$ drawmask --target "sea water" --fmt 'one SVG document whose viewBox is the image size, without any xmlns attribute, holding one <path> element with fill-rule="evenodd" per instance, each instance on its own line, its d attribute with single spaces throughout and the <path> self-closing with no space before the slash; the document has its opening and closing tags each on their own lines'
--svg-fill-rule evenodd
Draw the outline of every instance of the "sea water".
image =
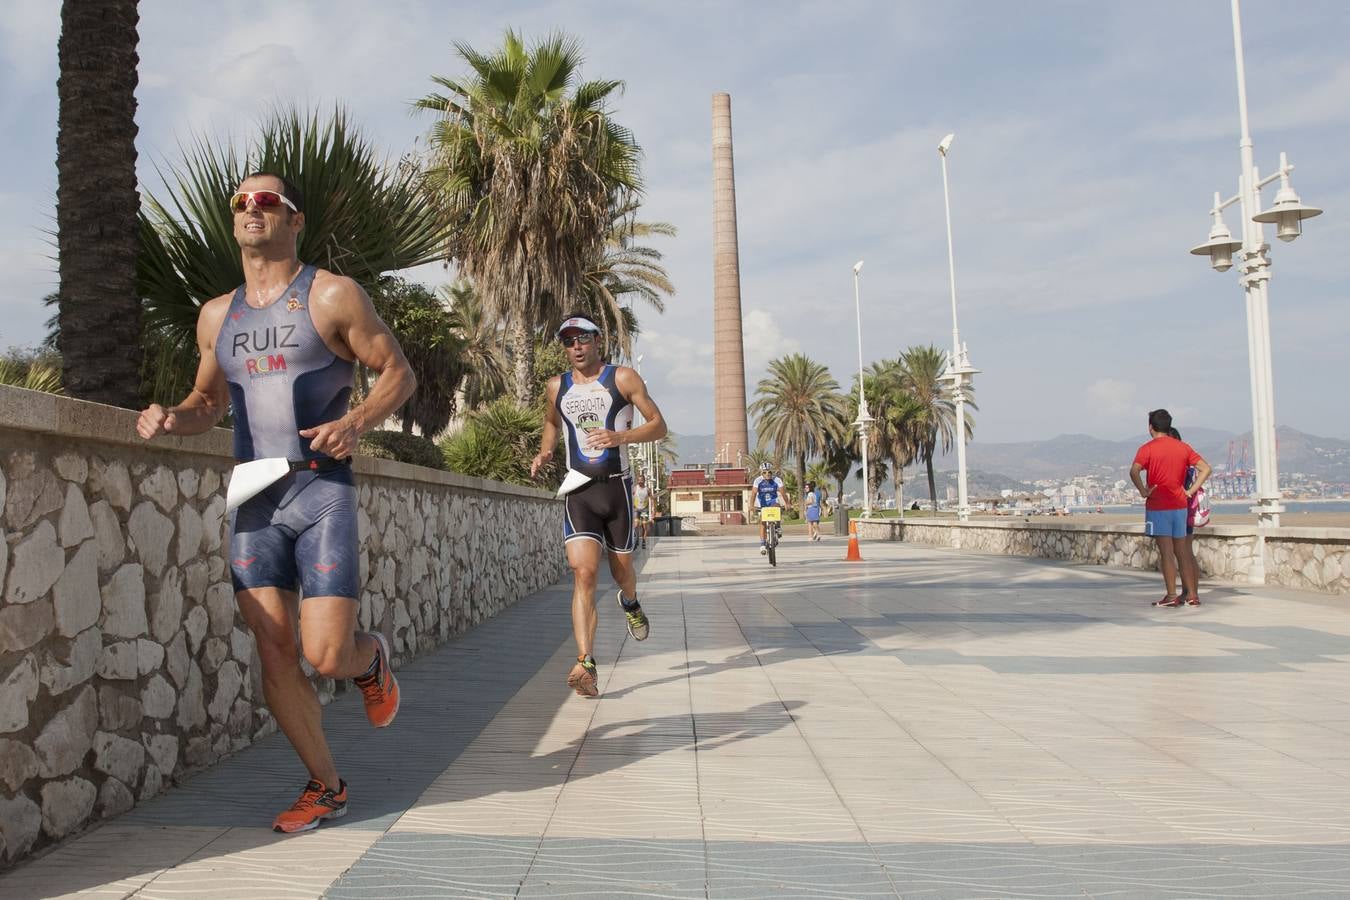
<svg viewBox="0 0 1350 900">
<path fill-rule="evenodd" d="M 1342 499 L 1329 499 L 1327 500 L 1287 500 L 1282 503 L 1287 513 L 1350 513 L 1350 500 Z M 1074 513 L 1091 513 L 1099 509 L 1104 513 L 1123 513 L 1138 512 L 1142 518 L 1144 507 L 1142 502 L 1136 505 L 1113 504 L 1097 506 L 1093 505 L 1069 507 Z M 1213 500 L 1211 504 L 1216 513 L 1246 513 L 1255 503 L 1249 499 L 1242 500 Z"/>
</svg>

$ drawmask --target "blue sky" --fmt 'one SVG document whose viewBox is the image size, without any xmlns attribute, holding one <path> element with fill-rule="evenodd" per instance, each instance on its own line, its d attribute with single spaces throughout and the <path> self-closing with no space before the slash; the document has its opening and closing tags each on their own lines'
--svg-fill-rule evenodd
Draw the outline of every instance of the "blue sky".
<svg viewBox="0 0 1350 900">
<path fill-rule="evenodd" d="M 676 432 L 711 432 L 711 95 L 732 93 L 747 364 L 751 392 L 769 358 L 806 351 L 847 386 L 857 365 L 851 265 L 862 257 L 863 355 L 870 361 L 917 343 L 950 344 L 950 318 L 938 140 L 955 131 L 950 167 L 961 332 L 979 369 L 976 440 L 1030 440 L 1071 431 L 1116 438 L 1140 433 L 1145 410 L 1166 405 L 1186 425 L 1246 430 L 1251 419 L 1245 310 L 1235 270 L 1220 276 L 1187 250 L 1207 237 L 1212 192 L 1234 193 L 1238 174 L 1236 92 L 1228 4 L 1222 0 L 1114 3 L 1050 2 L 569 3 L 291 2 L 246 9 L 230 4 L 141 0 L 138 142 L 142 180 L 151 193 L 161 189 L 153 164 L 177 159 L 177 142 L 200 133 L 243 138 L 274 103 L 343 104 L 390 155 L 408 151 L 428 123 L 409 114 L 407 102 L 429 91 L 429 75 L 461 73 L 451 42 L 491 48 L 508 26 L 536 36 L 561 27 L 584 40 L 587 77 L 623 78 L 628 86 L 615 113 L 634 130 L 646 153 L 647 218 L 676 223 L 681 235 L 660 245 L 679 290 L 664 316 L 644 315 L 643 373 Z M 1345 151 L 1350 139 L 1350 3 L 1247 1 L 1243 8 L 1251 119 L 1258 166 L 1267 173 L 1287 150 L 1304 201 L 1327 209 L 1293 245 L 1274 242 L 1271 317 L 1278 421 L 1309 432 L 1350 439 L 1348 279 L 1337 263 L 1350 239 L 1350 197 Z M 0 265 L 5 273 L 0 346 L 33 344 L 42 336 L 41 297 L 56 287 L 50 240 L 55 194 L 56 49 L 60 4 L 54 0 L 11 0 L 0 15 L 0 123 Z M 433 284 L 454 275 L 437 269 L 416 274 Z"/>
</svg>

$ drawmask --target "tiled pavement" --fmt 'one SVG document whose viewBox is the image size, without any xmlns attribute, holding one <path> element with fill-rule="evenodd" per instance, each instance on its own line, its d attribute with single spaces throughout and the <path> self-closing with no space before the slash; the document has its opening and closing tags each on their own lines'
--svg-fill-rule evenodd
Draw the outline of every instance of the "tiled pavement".
<svg viewBox="0 0 1350 900">
<path fill-rule="evenodd" d="M 1155 577 L 1128 572 L 867 542 L 864 563 L 843 563 L 841 543 L 788 540 L 775 570 L 741 539 L 664 540 L 650 553 L 641 584 L 654 629 L 644 645 L 625 638 L 610 591 L 601 600 L 602 700 L 582 700 L 562 684 L 572 655 L 567 585 L 554 586 L 400 672 L 406 700 L 395 727 L 372 732 L 352 696 L 328 708 L 325 721 L 354 800 L 348 818 L 305 835 L 282 838 L 264 827 L 300 786 L 304 773 L 277 736 L 0 880 L 3 898 L 75 894 L 141 898 L 545 896 L 775 897 L 1350 896 L 1350 606 L 1345 599 L 1263 589 L 1213 588 L 1200 609 L 1154 610 Z"/>
</svg>

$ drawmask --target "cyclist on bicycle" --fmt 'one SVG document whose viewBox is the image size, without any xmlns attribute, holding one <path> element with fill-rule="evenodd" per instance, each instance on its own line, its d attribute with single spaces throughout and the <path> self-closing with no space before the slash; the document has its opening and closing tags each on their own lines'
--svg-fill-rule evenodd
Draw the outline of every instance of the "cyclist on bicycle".
<svg viewBox="0 0 1350 900">
<path fill-rule="evenodd" d="M 760 467 L 760 473 L 752 485 L 756 510 L 774 506 L 785 507 L 790 502 L 782 478 L 774 475 L 773 465 L 765 461 Z M 761 555 L 767 554 L 766 523 L 760 518 Z"/>
</svg>

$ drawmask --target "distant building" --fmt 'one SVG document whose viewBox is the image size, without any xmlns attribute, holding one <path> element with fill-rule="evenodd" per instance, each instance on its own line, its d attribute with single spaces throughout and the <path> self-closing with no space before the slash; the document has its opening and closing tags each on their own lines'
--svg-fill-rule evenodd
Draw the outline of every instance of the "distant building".
<svg viewBox="0 0 1350 900">
<path fill-rule="evenodd" d="M 670 474 L 669 486 L 671 515 L 677 517 L 695 517 L 700 524 L 745 524 L 748 520 L 748 512 L 753 506 L 750 483 L 747 470 L 739 468 L 727 468 L 711 465 L 691 466 L 674 470 Z"/>
</svg>

